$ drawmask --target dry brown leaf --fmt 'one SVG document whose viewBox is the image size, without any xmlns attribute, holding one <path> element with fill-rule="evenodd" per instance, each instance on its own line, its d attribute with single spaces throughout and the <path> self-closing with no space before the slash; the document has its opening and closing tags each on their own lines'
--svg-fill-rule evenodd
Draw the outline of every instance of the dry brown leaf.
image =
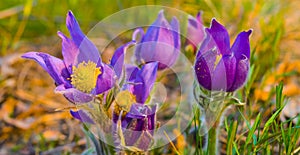
<svg viewBox="0 0 300 155">
<path fill-rule="evenodd" d="M 18 101 L 10 97 L 11 98 L 9 98 L 4 102 L 0 111 L 0 117 L 1 115 L 0 119 L 5 117 L 9 117 L 14 111 L 14 109 Z"/>
</svg>

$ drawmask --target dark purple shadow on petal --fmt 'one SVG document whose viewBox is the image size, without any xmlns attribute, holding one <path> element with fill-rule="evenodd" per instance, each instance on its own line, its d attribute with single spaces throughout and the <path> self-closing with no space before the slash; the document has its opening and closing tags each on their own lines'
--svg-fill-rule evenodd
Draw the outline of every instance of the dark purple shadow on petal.
<svg viewBox="0 0 300 155">
<path fill-rule="evenodd" d="M 64 63 L 62 60 L 45 53 L 35 52 L 28 52 L 21 56 L 24 58 L 35 60 L 37 62 L 45 69 L 54 80 L 57 86 L 58 85 L 66 83 L 68 77 L 69 79 L 70 75 L 66 68 Z"/>
<path fill-rule="evenodd" d="M 239 60 L 243 59 L 243 55 L 247 57 L 249 60 L 250 58 L 250 48 L 249 37 L 252 32 L 252 30 L 247 30 L 249 31 L 244 31 L 240 33 L 239 34 L 236 39 L 234 43 L 231 48 L 231 53 L 232 51 L 237 59 L 238 60 Z"/>
<path fill-rule="evenodd" d="M 130 124 L 129 129 L 125 131 L 125 135 L 124 133 L 126 144 L 130 146 L 136 146 L 141 149 L 144 150 L 148 149 L 150 143 L 152 139 L 153 138 L 149 135 L 153 135 L 155 124 L 156 105 L 155 105 L 150 108 L 148 105 L 140 104 L 137 103 L 132 105 L 130 110 L 125 117 L 134 120 L 134 123 Z"/>
<path fill-rule="evenodd" d="M 136 66 L 131 64 L 126 64 L 125 67 L 125 73 L 126 73 L 125 77 L 126 81 L 130 82 L 134 82 L 134 81 L 139 70 L 140 69 Z"/>
<path fill-rule="evenodd" d="M 156 79 L 157 70 L 158 64 L 157 62 L 150 62 L 152 63 L 145 64 L 138 72 L 136 76 L 134 88 L 133 93 L 136 97 L 136 101 L 139 103 L 145 103 L 148 97 L 152 87 Z"/>
<path fill-rule="evenodd" d="M 181 45 L 180 34 L 180 28 L 179 23 L 176 17 L 173 17 L 171 23 L 170 22 L 171 28 L 171 30 L 173 34 L 174 43 L 174 47 L 177 49 L 180 49 Z"/>
<path fill-rule="evenodd" d="M 82 110 L 75 111 L 71 110 L 70 111 L 71 115 L 75 118 L 81 121 L 82 122 L 91 124 L 95 124 L 95 123 L 91 117 L 87 114 L 88 113 Z"/>
<path fill-rule="evenodd" d="M 232 86 L 232 87 L 227 91 L 232 92 L 238 89 L 244 85 L 247 80 L 248 72 L 249 72 L 250 64 L 249 59 L 246 58 L 246 56 L 244 56 L 244 59 L 243 59 L 238 62 L 237 63 L 235 78 L 234 82 Z"/>
<path fill-rule="evenodd" d="M 225 27 L 216 21 L 216 19 L 213 19 L 211 23 L 211 27 L 206 29 L 210 34 L 211 35 L 213 40 L 214 40 L 222 55 L 230 54 L 230 40 L 229 35 Z"/>
<path fill-rule="evenodd" d="M 79 25 L 76 19 L 71 11 L 69 11 L 67 15 L 66 21 L 67 27 L 71 35 L 71 37 L 75 44 L 78 48 L 79 50 L 78 59 L 78 63 L 83 62 L 83 61 L 88 62 L 89 60 L 94 62 L 97 63 L 100 57 L 100 54 L 95 45 L 85 36 L 81 30 Z"/>
<path fill-rule="evenodd" d="M 194 69 L 196 74 L 197 79 L 200 85 L 206 89 L 211 90 L 212 88 L 212 77 L 214 69 L 215 62 L 217 54 L 217 51 L 215 50 L 209 50 L 197 58 L 196 60 Z"/>
<path fill-rule="evenodd" d="M 101 94 L 102 93 L 106 91 L 111 89 L 114 85 L 116 80 L 116 76 L 114 70 L 109 66 L 105 64 L 102 64 L 102 70 L 101 70 L 102 72 L 98 77 L 96 84 L 95 93 L 96 93 L 95 95 Z"/>
</svg>

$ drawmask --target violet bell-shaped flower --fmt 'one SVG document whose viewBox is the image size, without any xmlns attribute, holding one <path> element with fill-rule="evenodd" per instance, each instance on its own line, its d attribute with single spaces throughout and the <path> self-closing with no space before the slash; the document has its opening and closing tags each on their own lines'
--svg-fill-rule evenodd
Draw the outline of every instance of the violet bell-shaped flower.
<svg viewBox="0 0 300 155">
<path fill-rule="evenodd" d="M 198 81 L 201 86 L 208 90 L 217 91 L 221 91 L 232 92 L 236 90 L 242 86 L 246 81 L 249 70 L 250 64 L 249 60 L 250 58 L 250 48 L 249 37 L 253 30 L 244 31 L 238 34 L 238 35 L 232 46 L 230 48 L 230 40 L 229 35 L 225 27 L 223 26 L 214 19 L 213 19 L 211 23 L 211 27 L 206 29 L 206 37 L 197 53 L 196 60 L 194 68 L 196 76 Z"/>
<path fill-rule="evenodd" d="M 124 62 L 124 57 L 119 53 L 124 53 L 128 46 L 134 43 L 133 41 L 118 48 L 113 56 L 114 60 L 121 60 L 119 61 L 115 61 L 111 64 L 106 64 L 101 61 L 100 54 L 96 47 L 86 36 L 81 30 L 79 25 L 72 12 L 69 10 L 66 20 L 66 24 L 71 36 L 71 38 L 66 37 L 62 32 L 58 32 L 58 36 L 62 39 L 62 52 L 63 60 L 42 52 L 29 52 L 22 55 L 23 58 L 32 59 L 39 63 L 43 69 L 47 71 L 54 80 L 57 87 L 56 87 L 55 91 L 64 95 L 70 102 L 77 104 L 86 103 L 92 101 L 95 96 L 103 93 L 111 89 L 114 85 L 119 76 L 122 71 L 122 66 Z M 87 115 L 80 111 L 71 111 L 71 114 L 76 118 L 80 120 L 79 113 L 83 116 Z M 91 122 L 89 119 L 87 122 Z"/>
<path fill-rule="evenodd" d="M 135 52 L 136 59 L 138 64 L 142 64 L 154 61 L 159 61 L 158 70 L 164 69 L 173 65 L 176 61 L 179 55 L 180 51 L 180 32 L 179 23 L 175 16 L 170 23 L 165 19 L 163 11 L 161 9 L 156 20 L 151 26 L 150 25 L 145 35 L 141 28 L 139 28 L 134 32 L 133 37 L 134 41 L 139 31 L 141 35 L 141 41 L 137 45 Z"/>
<path fill-rule="evenodd" d="M 126 145 L 127 146 L 134 146 L 142 150 L 148 150 L 156 124 L 156 105 L 146 105 L 145 102 L 146 102 L 156 78 L 156 74 L 158 66 L 158 62 L 151 62 L 142 66 L 141 70 L 137 67 L 132 65 L 126 65 L 126 80 L 128 84 L 125 83 L 124 90 L 119 93 L 116 97 L 116 105 L 114 109 L 113 116 L 114 127 L 113 132 L 117 132 L 117 125 L 118 121 L 120 121 Z M 116 145 L 120 145 L 119 138 L 115 138 Z"/>
<path fill-rule="evenodd" d="M 186 48 L 192 48 L 191 50 L 194 52 L 196 52 L 199 45 L 201 44 L 205 37 L 205 30 L 203 24 L 202 17 L 202 13 L 201 11 L 195 16 L 197 17 L 189 16 L 188 19 L 187 33 L 186 40 Z"/>
</svg>

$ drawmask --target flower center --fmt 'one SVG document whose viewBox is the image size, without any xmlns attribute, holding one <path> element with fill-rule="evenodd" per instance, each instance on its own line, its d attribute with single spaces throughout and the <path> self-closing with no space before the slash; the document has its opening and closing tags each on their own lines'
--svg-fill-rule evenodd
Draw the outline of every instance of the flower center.
<svg viewBox="0 0 300 155">
<path fill-rule="evenodd" d="M 118 93 L 115 99 L 115 103 L 116 103 L 114 107 L 114 111 L 118 116 L 120 113 L 122 109 L 123 111 L 123 116 L 125 116 L 130 110 L 132 104 L 136 102 L 136 98 L 135 97 L 132 93 L 127 90 L 123 91 L 122 91 Z"/>
<path fill-rule="evenodd" d="M 71 84 L 77 89 L 83 92 L 88 93 L 93 89 L 95 88 L 97 80 L 98 75 L 102 74 L 101 73 L 101 69 L 96 67 L 96 65 L 94 62 L 90 61 L 87 62 L 83 61 L 77 67 L 75 66 L 74 65 L 72 69 L 73 73 L 71 76 Z"/>
</svg>

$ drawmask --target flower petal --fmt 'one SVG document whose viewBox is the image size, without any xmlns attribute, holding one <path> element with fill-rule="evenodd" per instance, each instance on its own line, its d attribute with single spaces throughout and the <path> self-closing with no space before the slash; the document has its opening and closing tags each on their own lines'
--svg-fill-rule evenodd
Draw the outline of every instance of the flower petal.
<svg viewBox="0 0 300 155">
<path fill-rule="evenodd" d="M 174 43 L 174 47 L 177 49 L 180 49 L 181 42 L 180 37 L 180 32 L 179 23 L 176 17 L 173 17 L 171 23 L 170 22 L 171 28 L 171 30 L 173 34 Z"/>
<path fill-rule="evenodd" d="M 216 57 L 218 54 L 216 49 L 210 49 L 210 50 L 201 55 L 197 57 L 195 64 L 195 67 L 194 67 L 197 79 L 200 85 L 206 89 L 211 90 L 212 84 L 212 77 L 214 69 L 215 61 L 216 61 Z"/>
<path fill-rule="evenodd" d="M 77 47 L 74 42 L 67 37 L 61 32 L 59 32 L 61 31 L 57 32 L 58 36 L 62 39 L 62 53 L 64 60 L 64 62 L 70 73 L 72 72 L 72 66 L 78 64 L 78 57 L 79 51 Z"/>
<path fill-rule="evenodd" d="M 148 116 L 148 115 L 152 115 L 155 114 L 156 110 L 156 105 L 155 105 L 150 109 L 148 105 L 137 103 L 133 103 L 131 107 L 129 112 L 126 115 L 126 117 L 131 118 L 142 119 Z"/>
<path fill-rule="evenodd" d="M 113 67 L 117 77 L 120 78 L 120 76 L 121 76 L 124 63 L 125 54 L 127 49 L 130 45 L 135 44 L 135 41 L 132 41 L 118 48 L 115 52 L 111 60 L 110 65 Z"/>
<path fill-rule="evenodd" d="M 65 86 L 64 85 L 60 85 L 56 87 L 55 92 L 58 93 L 62 94 L 71 102 L 75 104 L 81 104 L 89 102 L 93 100 L 93 97 L 89 94 L 87 94 L 78 90 L 74 88 L 65 88 Z"/>
<path fill-rule="evenodd" d="M 199 44 L 200 45 L 204 39 L 205 35 L 204 27 L 203 25 L 202 18 L 201 16 L 202 12 L 199 12 L 195 18 L 191 16 L 188 17 L 188 21 L 187 38 L 187 45 L 192 45 L 193 49 L 196 50 Z"/>
<path fill-rule="evenodd" d="M 28 52 L 21 56 L 24 58 L 35 60 L 37 62 L 45 69 L 54 80 L 57 86 L 58 85 L 59 85 L 67 83 L 67 78 L 70 77 L 69 73 L 66 68 L 64 63 L 62 60 L 45 53 L 35 52 Z"/>
<path fill-rule="evenodd" d="M 207 52 L 208 52 L 212 50 L 216 51 L 216 54 L 221 54 L 221 53 L 216 43 L 209 32 L 208 31 L 206 28 L 205 32 L 205 36 L 206 36 L 201 45 L 197 53 L 196 58 L 197 59 L 201 56 Z"/>
<path fill-rule="evenodd" d="M 247 80 L 248 72 L 249 72 L 250 64 L 249 59 L 246 58 L 246 56 L 244 56 L 244 59 L 240 60 L 237 65 L 236 69 L 235 78 L 234 82 L 232 86 L 232 87 L 227 91 L 232 92 L 238 89 L 242 86 L 244 85 Z"/>
<path fill-rule="evenodd" d="M 129 64 L 126 64 L 125 66 L 126 78 L 125 76 L 126 80 L 126 81 L 131 82 L 133 82 L 134 81 L 139 70 L 139 68 L 137 66 Z"/>
<path fill-rule="evenodd" d="M 217 65 L 213 73 L 212 83 L 212 87 L 211 90 L 223 91 L 227 91 L 232 85 L 235 79 L 236 63 L 236 59 L 233 55 L 231 56 L 226 55 L 228 56 L 223 56 L 219 63 Z"/>
<path fill-rule="evenodd" d="M 249 60 L 250 58 L 250 48 L 249 37 L 252 32 L 252 30 L 248 30 L 250 31 L 244 31 L 240 33 L 239 34 L 236 39 L 234 43 L 231 48 L 231 53 L 232 51 L 237 59 L 238 60 L 240 60 L 244 57 L 241 55 L 245 55 Z"/>
<path fill-rule="evenodd" d="M 230 42 L 229 35 L 225 27 L 216 21 L 216 19 L 213 19 L 211 23 L 211 27 L 209 28 L 207 28 L 207 30 L 210 34 L 212 36 L 213 42 L 214 40 L 216 44 L 220 51 L 222 55 L 225 55 L 230 53 Z"/>
<path fill-rule="evenodd" d="M 70 111 L 71 115 L 75 118 L 81 121 L 82 122 L 86 123 L 95 124 L 95 123 L 91 117 L 90 117 L 88 113 L 82 110 L 75 111 L 71 110 Z"/>
<path fill-rule="evenodd" d="M 128 145 L 133 145 L 143 150 L 147 149 L 151 141 L 151 136 L 149 138 L 149 134 L 153 135 L 154 129 L 156 125 L 155 122 L 156 105 L 150 107 L 150 106 L 143 104 L 136 103 L 131 106 L 131 107 L 130 111 L 126 114 L 125 118 L 129 118 L 136 121 L 135 123 L 129 124 L 131 126 L 129 126 L 131 130 L 126 130 L 125 134 L 124 134 L 127 146 Z M 149 133 L 144 133 L 147 132 Z"/>
<path fill-rule="evenodd" d="M 105 64 L 102 64 L 102 72 L 98 77 L 96 84 L 96 86 L 95 91 L 96 95 L 100 94 L 110 89 L 114 86 L 116 78 L 116 76 L 114 70 L 109 66 Z"/>
<path fill-rule="evenodd" d="M 170 28 L 170 25 L 169 25 L 167 20 L 165 19 L 163 10 L 161 10 L 158 15 L 156 21 L 150 26 L 149 27 L 146 33 L 143 37 L 141 42 L 156 41 L 157 41 L 160 34 L 160 31 L 166 29 Z"/>
<path fill-rule="evenodd" d="M 73 41 L 79 50 L 78 61 L 77 63 L 79 63 L 83 61 L 87 62 L 90 61 L 97 63 L 100 57 L 100 56 L 99 52 L 94 44 L 85 36 L 81 30 L 79 25 L 76 19 L 71 11 L 69 11 L 67 15 L 66 21 L 67 27 L 71 35 L 71 37 Z"/>
<path fill-rule="evenodd" d="M 144 104 L 147 99 L 150 93 L 152 87 L 156 79 L 158 64 L 157 62 L 146 63 L 138 72 L 135 81 L 136 85 L 134 85 L 134 88 L 133 93 L 136 97 L 136 102 Z"/>
</svg>

